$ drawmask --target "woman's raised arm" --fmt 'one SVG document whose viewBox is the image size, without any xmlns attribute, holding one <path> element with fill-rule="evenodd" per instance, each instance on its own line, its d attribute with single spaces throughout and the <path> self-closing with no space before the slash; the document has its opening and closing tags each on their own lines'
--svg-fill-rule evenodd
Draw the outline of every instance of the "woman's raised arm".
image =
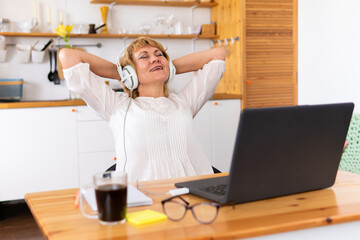
<svg viewBox="0 0 360 240">
<path fill-rule="evenodd" d="M 121 80 L 118 73 L 116 64 L 92 54 L 77 50 L 63 48 L 59 54 L 59 58 L 64 69 L 74 66 L 79 63 L 89 63 L 91 71 L 97 75 L 102 77 Z"/>
<path fill-rule="evenodd" d="M 175 65 L 176 69 L 176 73 L 179 74 L 194 71 L 201 69 L 204 65 L 213 60 L 225 60 L 226 56 L 226 52 L 225 48 L 221 47 L 216 47 L 218 48 L 214 48 L 190 54 L 173 60 L 173 64 Z"/>
</svg>

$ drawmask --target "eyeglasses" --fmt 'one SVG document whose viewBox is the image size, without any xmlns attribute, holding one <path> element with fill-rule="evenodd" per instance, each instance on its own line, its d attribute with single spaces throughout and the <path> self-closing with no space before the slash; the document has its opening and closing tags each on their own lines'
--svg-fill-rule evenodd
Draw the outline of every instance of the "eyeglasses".
<svg viewBox="0 0 360 240">
<path fill-rule="evenodd" d="M 163 210 L 169 219 L 175 221 L 179 221 L 184 218 L 185 214 L 186 214 L 187 210 L 191 210 L 194 217 L 197 221 L 203 224 L 210 224 L 216 219 L 220 205 L 216 203 L 210 202 L 204 202 L 195 204 L 190 206 L 190 204 L 180 196 L 173 196 L 167 199 L 162 200 L 162 204 Z"/>
</svg>

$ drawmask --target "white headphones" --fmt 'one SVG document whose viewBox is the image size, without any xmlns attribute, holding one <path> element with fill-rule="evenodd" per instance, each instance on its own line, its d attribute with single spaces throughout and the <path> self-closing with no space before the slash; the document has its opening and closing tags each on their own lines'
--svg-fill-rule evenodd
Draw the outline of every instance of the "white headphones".
<svg viewBox="0 0 360 240">
<path fill-rule="evenodd" d="M 127 47 L 120 51 L 117 57 L 116 66 L 117 64 L 117 70 L 121 79 L 121 83 L 122 81 L 126 87 L 131 91 L 132 91 L 137 88 L 139 83 L 137 75 L 135 70 L 131 65 L 127 65 L 123 68 L 121 67 L 120 60 L 123 57 Z M 166 80 L 167 83 L 171 81 L 172 81 L 176 74 L 176 69 L 171 60 L 169 58 L 169 77 L 167 81 Z"/>
</svg>

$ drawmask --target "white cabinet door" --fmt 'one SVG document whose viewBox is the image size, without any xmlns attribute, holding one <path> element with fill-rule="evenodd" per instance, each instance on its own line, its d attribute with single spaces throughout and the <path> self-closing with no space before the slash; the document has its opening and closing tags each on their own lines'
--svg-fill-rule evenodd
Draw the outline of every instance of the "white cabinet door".
<svg viewBox="0 0 360 240">
<path fill-rule="evenodd" d="M 97 116 L 86 106 L 84 107 L 76 107 L 77 123 L 78 144 L 79 176 L 79 186 L 92 181 L 92 176 L 96 173 L 104 171 L 114 164 L 116 163 L 116 158 L 114 142 L 112 133 L 108 125 L 108 123 Z"/>
<path fill-rule="evenodd" d="M 77 107 L 76 109 L 78 134 L 78 148 L 79 153 L 93 152 L 106 151 L 115 151 L 113 136 L 107 122 L 103 120 L 97 116 L 87 107 Z"/>
<path fill-rule="evenodd" d="M 72 107 L 54 107 L 50 108 L 3 109 L 0 110 L 0 201 L 19 199 L 23 199 L 24 193 L 78 187 L 77 139 L 76 134 L 76 116 L 72 111 Z"/>
<path fill-rule="evenodd" d="M 96 115 L 94 111 L 93 111 L 87 106 L 76 106 L 78 107 L 74 108 L 76 112 L 77 120 L 80 121 L 94 121 L 92 120 L 102 121 L 102 119 Z"/>
<path fill-rule="evenodd" d="M 240 115 L 241 108 L 239 99 L 233 99 L 231 100 L 220 100 L 218 101 L 214 100 L 210 101 L 211 103 L 212 125 L 212 156 L 213 166 L 217 168 L 222 172 L 228 172 L 230 168 L 235 141 Z"/>
<path fill-rule="evenodd" d="M 222 172 L 229 172 L 235 140 L 240 114 L 240 99 L 235 99 L 233 100 L 209 100 L 195 117 L 195 125 L 199 139 L 211 164 Z"/>
<path fill-rule="evenodd" d="M 212 123 L 211 116 L 212 118 L 211 109 L 211 101 L 208 101 L 202 108 L 195 117 L 194 119 L 198 137 L 201 145 L 202 145 L 204 151 L 211 164 L 213 165 L 212 158 Z"/>
<path fill-rule="evenodd" d="M 79 153 L 90 152 L 106 151 L 110 151 L 115 149 L 114 145 L 113 136 L 111 131 L 106 121 L 86 121 L 84 122 L 78 122 L 78 141 Z"/>
<path fill-rule="evenodd" d="M 104 172 L 110 167 L 114 164 L 116 163 L 115 153 L 114 151 L 111 151 L 107 152 L 85 153 L 80 153 L 79 156 L 79 180 L 80 186 L 87 183 L 92 183 L 92 177 L 95 173 Z"/>
</svg>

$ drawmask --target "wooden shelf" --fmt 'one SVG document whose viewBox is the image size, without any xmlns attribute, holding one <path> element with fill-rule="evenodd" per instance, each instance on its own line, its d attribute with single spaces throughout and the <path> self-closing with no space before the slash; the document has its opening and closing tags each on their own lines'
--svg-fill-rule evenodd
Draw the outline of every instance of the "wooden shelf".
<svg viewBox="0 0 360 240">
<path fill-rule="evenodd" d="M 201 39 L 216 39 L 219 37 L 215 35 L 165 35 L 167 34 L 159 35 L 155 35 L 151 34 L 147 35 L 139 34 L 71 34 L 70 38 L 136 38 L 142 36 L 147 36 L 153 38 L 160 38 L 181 39 L 192 39 L 196 38 Z M 32 33 L 10 32 L 4 32 L 0 35 L 11 37 L 48 37 L 55 38 L 59 36 L 53 33 Z"/>
<path fill-rule="evenodd" d="M 176 1 L 162 0 L 164 1 L 159 0 L 155 1 L 147 0 L 91 0 L 90 3 L 95 4 L 110 4 L 114 2 L 118 5 L 138 5 L 155 6 L 159 6 L 180 7 L 190 7 L 194 6 L 204 8 L 209 8 L 217 6 L 218 4 L 213 2 L 207 3 L 202 3 L 195 1 Z"/>
<path fill-rule="evenodd" d="M 233 94 L 219 93 L 215 93 L 213 96 L 213 100 L 217 100 L 232 99 L 242 99 L 242 94 Z"/>
</svg>

